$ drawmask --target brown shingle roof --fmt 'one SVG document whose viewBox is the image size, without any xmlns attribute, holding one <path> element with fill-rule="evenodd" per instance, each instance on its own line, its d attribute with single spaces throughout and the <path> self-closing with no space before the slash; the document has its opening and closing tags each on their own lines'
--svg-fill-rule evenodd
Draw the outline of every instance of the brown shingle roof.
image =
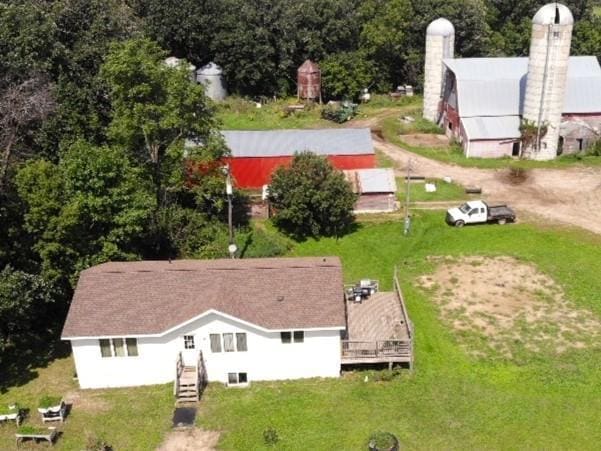
<svg viewBox="0 0 601 451">
<path fill-rule="evenodd" d="M 62 337 L 130 336 L 161 334 L 212 309 L 268 329 L 345 327 L 342 271 L 340 261 L 336 256 L 313 258 L 292 258 L 197 260 L 118 262 L 107 263 L 90 268 L 81 273 L 63 331 Z"/>
</svg>

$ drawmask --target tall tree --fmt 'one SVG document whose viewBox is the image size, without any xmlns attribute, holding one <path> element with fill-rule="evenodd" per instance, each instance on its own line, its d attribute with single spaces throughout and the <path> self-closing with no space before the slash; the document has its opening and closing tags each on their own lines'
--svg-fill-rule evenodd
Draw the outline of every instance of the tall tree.
<svg viewBox="0 0 601 451">
<path fill-rule="evenodd" d="M 117 147 L 96 147 L 80 140 L 69 147 L 61 156 L 60 162 L 56 164 L 43 160 L 32 161 L 22 168 L 16 176 L 19 194 L 26 204 L 25 225 L 34 238 L 34 247 L 42 262 L 42 272 L 47 280 L 60 282 L 66 290 L 74 282 L 78 272 L 94 264 L 114 259 L 134 259 L 140 256 L 145 229 L 154 208 L 154 200 L 151 187 L 144 179 L 141 170 L 131 163 L 125 152 Z"/>
<path fill-rule="evenodd" d="M 2 356 L 6 355 L 11 348 L 18 348 L 28 337 L 32 332 L 37 333 L 42 332 L 35 326 L 40 326 L 47 308 L 53 301 L 50 286 L 41 277 L 16 270 L 10 266 L 6 266 L 0 272 L 0 364 L 2 364 Z M 46 326 L 41 329 L 46 329 L 53 321 L 46 321 Z"/>
<path fill-rule="evenodd" d="M 0 167 L 0 193 L 5 184 L 10 163 L 19 145 L 19 139 L 30 124 L 45 120 L 54 110 L 56 106 L 51 84 L 46 80 L 38 76 L 13 85 L 6 86 L 4 92 L 0 92 L 0 144 L 1 148 Z"/>
<path fill-rule="evenodd" d="M 161 255 L 161 246 L 170 226 L 163 221 L 172 217 L 163 211 L 178 203 L 185 207 L 195 208 L 199 206 L 193 200 L 192 190 L 198 195 L 199 182 L 190 190 L 186 180 L 188 169 L 197 163 L 214 168 L 214 164 L 224 156 L 227 150 L 220 135 L 217 131 L 211 103 L 204 94 L 204 88 L 191 80 L 186 62 L 177 67 L 170 67 L 163 63 L 166 53 L 155 43 L 147 39 L 138 39 L 115 45 L 107 57 L 102 69 L 102 74 L 109 87 L 113 109 L 113 119 L 109 128 L 109 135 L 113 142 L 127 149 L 144 167 L 149 178 L 153 181 L 156 201 L 155 213 L 152 227 L 154 231 L 156 252 Z M 186 140 L 196 141 L 202 145 L 185 147 Z M 220 175 L 223 179 L 223 174 L 213 170 L 211 176 Z"/>
</svg>

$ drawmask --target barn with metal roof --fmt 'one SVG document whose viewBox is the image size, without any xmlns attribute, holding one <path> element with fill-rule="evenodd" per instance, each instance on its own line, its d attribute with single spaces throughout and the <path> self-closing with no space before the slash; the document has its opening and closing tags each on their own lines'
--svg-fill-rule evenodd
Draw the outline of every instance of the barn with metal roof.
<svg viewBox="0 0 601 451">
<path fill-rule="evenodd" d="M 368 128 L 344 129 L 284 130 L 252 131 L 223 131 L 222 134 L 231 153 L 229 160 L 230 167 L 237 186 L 244 188 L 260 188 L 270 182 L 272 173 L 279 167 L 289 165 L 297 152 L 309 151 L 327 157 L 334 167 L 341 170 L 369 168 L 375 167 L 375 154 L 370 132 Z"/>
<path fill-rule="evenodd" d="M 520 125 L 523 113 L 528 64 L 528 57 L 516 57 L 514 58 L 476 58 L 444 59 L 443 62 L 447 70 L 445 91 L 443 97 L 443 124 L 448 134 L 462 142 L 467 156 L 478 157 L 497 157 L 519 153 Z M 574 125 L 569 123 L 575 120 L 588 121 L 601 117 L 601 68 L 596 58 L 592 56 L 571 56 L 568 62 L 567 80 L 563 111 L 564 121 L 561 128 L 565 131 L 574 129 Z M 567 152 L 580 150 L 582 144 L 578 141 L 566 143 L 564 137 L 563 150 Z"/>
<path fill-rule="evenodd" d="M 449 23 L 445 26 L 444 39 L 429 30 L 436 25 L 448 22 L 441 19 L 433 21 L 426 34 L 425 82 L 424 89 L 424 118 L 443 126 L 447 135 L 461 143 L 467 157 L 493 157 L 512 156 L 540 160 L 550 160 L 562 154 L 579 152 L 598 140 L 601 135 L 601 68 L 595 56 L 570 56 L 570 50 L 574 20 L 571 11 L 565 5 L 555 2 L 541 7 L 533 17 L 529 57 L 460 58 L 454 57 L 454 27 Z"/>
</svg>

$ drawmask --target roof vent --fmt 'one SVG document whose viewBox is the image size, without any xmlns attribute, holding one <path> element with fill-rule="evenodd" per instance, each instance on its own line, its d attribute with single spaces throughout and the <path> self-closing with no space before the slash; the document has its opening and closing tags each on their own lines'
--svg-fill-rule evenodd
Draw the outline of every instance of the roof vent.
<svg viewBox="0 0 601 451">
<path fill-rule="evenodd" d="M 284 296 L 278 296 L 277 299 L 278 302 L 283 302 L 284 300 Z"/>
</svg>

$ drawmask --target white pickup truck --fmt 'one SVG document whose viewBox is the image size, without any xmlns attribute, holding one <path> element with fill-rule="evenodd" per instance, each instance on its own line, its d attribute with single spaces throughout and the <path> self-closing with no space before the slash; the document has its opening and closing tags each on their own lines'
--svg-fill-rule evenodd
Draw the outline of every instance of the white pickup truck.
<svg viewBox="0 0 601 451">
<path fill-rule="evenodd" d="M 484 201 L 478 200 L 465 203 L 459 207 L 452 208 L 447 211 L 446 218 L 447 224 L 457 227 L 461 227 L 467 224 L 474 224 L 495 222 L 499 224 L 504 224 L 508 222 L 514 222 L 516 217 L 515 212 L 506 205 L 500 205 L 490 206 Z"/>
</svg>

